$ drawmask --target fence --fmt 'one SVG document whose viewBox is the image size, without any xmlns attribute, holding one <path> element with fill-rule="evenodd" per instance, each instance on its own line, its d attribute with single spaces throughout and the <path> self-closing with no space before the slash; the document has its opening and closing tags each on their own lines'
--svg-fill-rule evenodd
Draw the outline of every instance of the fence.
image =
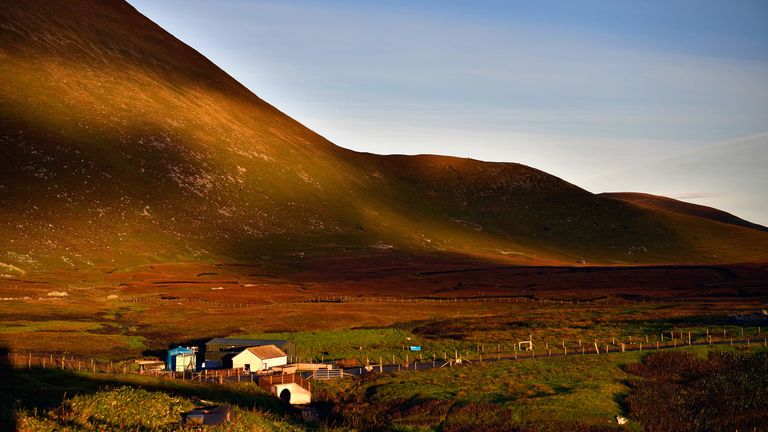
<svg viewBox="0 0 768 432">
<path fill-rule="evenodd" d="M 312 380 L 326 380 L 342 378 L 344 374 L 342 369 L 320 369 L 318 370 L 314 370 L 312 374 Z"/>
<path fill-rule="evenodd" d="M 131 361 L 110 362 L 98 361 L 93 358 L 87 359 L 86 358 L 47 353 L 43 354 L 42 353 L 8 353 L 7 358 L 10 367 L 15 368 L 50 368 L 75 371 L 84 371 L 100 373 L 128 373 L 133 371 L 134 363 Z"/>
<path fill-rule="evenodd" d="M 641 352 L 680 348 L 687 346 L 724 345 L 749 347 L 760 346 L 768 349 L 768 338 L 757 339 L 749 338 L 716 337 L 709 335 L 702 339 L 695 340 L 692 334 L 680 334 L 678 338 L 666 337 L 664 341 L 658 341 L 647 343 L 641 341 L 633 342 L 622 342 L 615 339 L 611 342 L 599 343 L 594 340 L 588 343 L 583 342 L 576 347 L 570 346 L 565 341 L 560 345 L 556 346 L 545 343 L 543 348 L 536 345 L 529 351 L 497 352 L 487 352 L 483 351 L 475 352 L 467 350 L 463 352 L 457 350 L 450 354 L 445 352 L 411 357 L 393 357 L 391 363 L 385 362 L 383 357 L 379 357 L 379 362 L 367 362 L 361 365 L 344 369 L 344 375 L 363 375 L 370 372 L 390 372 L 410 370 L 415 371 L 434 368 L 449 367 L 470 363 L 475 363 L 540 359 L 546 357 L 570 357 L 584 355 L 603 355 L 611 353 L 621 353 L 635 351 Z"/>
<path fill-rule="evenodd" d="M 539 298 L 531 296 L 507 296 L 503 295 L 491 296 L 480 295 L 471 297 L 405 297 L 383 296 L 317 296 L 306 299 L 295 299 L 294 302 L 303 303 L 364 303 L 439 304 L 518 304 L 541 305 L 561 305 L 595 307 L 600 306 L 626 306 L 640 304 L 654 304 L 681 303 L 689 301 L 704 301 L 708 299 L 675 297 L 660 297 L 638 296 L 629 298 L 613 297 L 604 297 L 592 299 L 572 298 L 557 299 L 553 298 Z M 120 300 L 138 303 L 171 303 L 204 304 L 209 307 L 215 307 L 228 309 L 257 307 L 268 305 L 268 302 L 249 302 L 245 303 L 212 301 L 200 298 L 180 297 L 165 298 L 161 297 L 129 297 Z"/>
<path fill-rule="evenodd" d="M 65 370 L 83 372 L 125 374 L 137 374 L 148 375 L 170 380 L 176 380 L 213 383 L 254 382 L 253 375 L 240 369 L 226 369 L 195 371 L 181 371 L 177 372 L 161 370 L 142 370 L 133 360 L 114 362 L 97 361 L 93 358 L 87 359 L 60 355 L 33 353 L 8 353 L 7 358 L 8 365 L 12 368 L 19 369 L 29 369 L 36 368 Z"/>
<path fill-rule="evenodd" d="M 533 341 L 531 350 L 519 350 L 515 344 L 512 350 L 503 350 L 500 343 L 489 349 L 479 344 L 475 350 L 459 350 L 413 354 L 408 352 L 390 357 L 378 356 L 378 362 L 369 358 L 343 360 L 344 369 L 319 369 L 305 374 L 306 378 L 299 374 L 265 375 L 261 376 L 238 369 L 226 369 L 176 372 L 166 371 L 141 371 L 135 361 L 108 362 L 62 355 L 33 353 L 8 353 L 7 358 L 8 367 L 20 369 L 46 368 L 99 373 L 130 373 L 150 375 L 165 379 L 207 383 L 227 383 L 256 382 L 270 391 L 272 385 L 294 382 L 310 390 L 311 385 L 307 378 L 322 380 L 342 377 L 346 375 L 361 375 L 373 371 L 386 372 L 446 367 L 467 363 L 531 359 L 546 357 L 564 357 L 578 355 L 600 355 L 611 353 L 638 351 L 654 351 L 689 346 L 722 345 L 761 346 L 768 349 L 768 339 L 759 327 L 747 333 L 743 327 L 740 334 L 735 335 L 724 329 L 715 330 L 707 329 L 699 332 L 669 331 L 658 334 L 652 341 L 650 335 L 606 338 L 586 340 L 561 340 L 558 344 Z"/>
<path fill-rule="evenodd" d="M 364 353 L 355 357 L 336 360 L 334 365 L 348 372 L 357 370 L 360 374 L 362 369 L 373 366 L 373 370 L 400 370 L 423 367 L 427 364 L 453 365 L 462 362 L 490 361 L 557 356 L 570 356 L 576 354 L 595 354 L 636 351 L 645 351 L 690 346 L 739 344 L 748 346 L 757 344 L 768 348 L 768 335 L 762 332 L 762 327 L 743 328 L 713 329 L 709 328 L 687 331 L 675 330 L 667 331 L 653 335 L 648 334 L 626 335 L 622 337 L 594 337 L 579 339 L 534 339 L 530 345 L 530 349 L 524 349 L 516 342 L 477 344 L 471 348 L 465 346 L 447 349 L 426 350 L 416 353 L 409 351 L 405 345 L 397 352 L 390 351 L 383 353 L 372 352 Z"/>
<path fill-rule="evenodd" d="M 294 382 L 307 389 L 312 389 L 309 381 L 297 374 L 265 375 L 260 376 L 242 369 L 222 369 L 195 371 L 181 371 L 177 372 L 161 370 L 140 370 L 134 361 L 106 362 L 61 355 L 33 353 L 8 353 L 7 358 L 8 366 L 15 369 L 54 369 L 84 372 L 122 374 L 135 374 L 148 375 L 164 379 L 213 384 L 253 383 L 257 382 L 268 391 L 272 384 L 278 384 Z"/>
<path fill-rule="evenodd" d="M 691 299 L 681 298 L 659 298 L 653 297 L 619 298 L 606 297 L 595 299 L 568 298 L 566 299 L 538 298 L 531 296 L 481 296 L 468 297 L 412 297 L 376 296 L 372 297 L 366 296 L 322 296 L 312 297 L 303 301 L 311 303 L 426 303 L 449 304 L 476 303 L 534 304 L 545 305 L 577 305 L 594 306 L 598 305 L 607 306 L 642 304 L 646 303 L 650 304 L 684 302 Z"/>
<path fill-rule="evenodd" d="M 303 377 L 299 374 L 284 374 L 282 375 L 267 375 L 259 377 L 258 382 L 259 386 L 266 391 L 271 392 L 272 385 L 294 383 L 311 392 L 311 382 Z"/>
</svg>

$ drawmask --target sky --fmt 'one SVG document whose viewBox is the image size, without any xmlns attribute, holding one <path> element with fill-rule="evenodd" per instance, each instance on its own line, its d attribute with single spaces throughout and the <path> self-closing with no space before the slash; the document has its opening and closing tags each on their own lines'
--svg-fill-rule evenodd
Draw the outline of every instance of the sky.
<svg viewBox="0 0 768 432">
<path fill-rule="evenodd" d="M 135 8 L 197 50 L 265 100 L 343 148 L 382 154 L 444 154 L 493 161 L 519 162 L 543 170 L 596 193 L 610 191 L 643 191 L 719 208 L 768 226 L 768 0 L 531 0 L 525 1 L 391 0 L 387 1 L 215 0 L 128 0 Z"/>
</svg>

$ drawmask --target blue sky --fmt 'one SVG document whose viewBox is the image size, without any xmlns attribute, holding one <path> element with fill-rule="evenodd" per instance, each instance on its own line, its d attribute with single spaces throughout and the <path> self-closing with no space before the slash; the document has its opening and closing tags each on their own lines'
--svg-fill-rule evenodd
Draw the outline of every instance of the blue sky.
<svg viewBox="0 0 768 432">
<path fill-rule="evenodd" d="M 757 222 L 768 225 L 768 36 L 768 1 L 732 0 L 605 1 L 589 0 L 485 1 L 382 1 L 128 0 L 141 12 L 212 60 L 261 97 L 342 147 L 378 153 L 435 153 L 528 164 L 594 191 L 645 191 L 718 207 Z"/>
</svg>

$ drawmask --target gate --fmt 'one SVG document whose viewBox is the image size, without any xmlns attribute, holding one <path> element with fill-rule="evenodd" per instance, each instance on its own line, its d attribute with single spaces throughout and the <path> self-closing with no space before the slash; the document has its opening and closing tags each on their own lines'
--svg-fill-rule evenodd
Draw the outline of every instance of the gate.
<svg viewBox="0 0 768 432">
<path fill-rule="evenodd" d="M 312 379 L 317 380 L 326 380 L 333 379 L 342 378 L 344 374 L 342 369 L 317 369 L 319 370 L 314 370 L 312 375 Z"/>
</svg>

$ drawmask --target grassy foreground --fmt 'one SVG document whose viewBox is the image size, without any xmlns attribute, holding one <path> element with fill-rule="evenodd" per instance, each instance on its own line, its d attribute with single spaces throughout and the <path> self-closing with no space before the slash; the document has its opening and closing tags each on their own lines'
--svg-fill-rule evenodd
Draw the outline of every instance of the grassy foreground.
<svg viewBox="0 0 768 432">
<path fill-rule="evenodd" d="M 714 423 L 695 409 L 698 399 L 685 398 L 686 389 L 709 389 L 706 404 L 745 409 L 744 421 L 759 422 L 759 413 L 768 412 L 768 386 L 761 374 L 768 377 L 768 350 L 757 345 L 751 347 L 709 346 L 688 347 L 659 353 L 635 352 L 543 358 L 529 360 L 475 363 L 458 367 L 382 374 L 372 373 L 361 379 L 349 379 L 316 383 L 314 397 L 322 416 L 321 422 L 309 423 L 252 384 L 216 385 L 161 380 L 149 376 L 79 373 L 51 369 L 4 370 L 0 386 L 0 430 L 35 431 L 164 431 L 178 429 L 179 413 L 200 405 L 227 403 L 235 405 L 235 421 L 212 431 L 302 431 L 306 430 L 395 431 L 456 431 L 663 430 L 675 419 L 677 430 L 703 430 L 695 425 Z M 680 396 L 670 401 L 675 412 L 659 423 L 648 408 L 667 387 Z M 618 415 L 630 417 L 628 425 L 619 426 L 614 418 Z M 728 395 L 720 395 L 714 388 L 728 388 Z M 686 423 L 688 417 L 698 419 L 698 423 Z M 749 370 L 739 370 L 743 364 L 751 365 Z M 659 354 L 661 360 L 648 360 Z"/>
<path fill-rule="evenodd" d="M 222 427 L 206 429 L 213 431 L 294 431 L 307 430 L 277 401 L 254 385 L 203 385 L 178 381 L 168 381 L 147 376 L 81 373 L 52 369 L 4 370 L 0 386 L 0 430 L 19 431 L 159 431 L 178 430 L 180 413 L 198 406 L 225 403 L 234 404 L 236 421 Z"/>
<path fill-rule="evenodd" d="M 317 395 L 333 405 L 331 416 L 336 422 L 364 430 L 421 431 L 498 431 L 521 430 L 553 431 L 568 430 L 647 430 L 647 424 L 637 422 L 624 403 L 639 377 L 631 373 L 633 367 L 654 354 L 630 352 L 596 356 L 592 355 L 519 361 L 475 364 L 468 367 L 445 368 L 427 371 L 377 375 L 373 373 L 359 384 L 344 381 L 328 382 Z M 674 350 L 674 353 L 689 353 L 704 360 L 710 352 L 743 353 L 766 353 L 765 348 L 755 348 L 751 351 L 727 347 L 689 347 Z M 619 426 L 615 419 L 616 415 L 631 417 L 627 425 Z M 731 386 L 735 394 L 743 394 L 746 389 L 753 393 L 757 389 Z M 768 412 L 768 398 L 757 404 L 763 412 Z M 762 365 L 761 372 L 768 372 L 768 365 Z M 682 422 L 687 413 L 678 414 Z M 719 399 L 717 393 L 710 398 Z"/>
</svg>

